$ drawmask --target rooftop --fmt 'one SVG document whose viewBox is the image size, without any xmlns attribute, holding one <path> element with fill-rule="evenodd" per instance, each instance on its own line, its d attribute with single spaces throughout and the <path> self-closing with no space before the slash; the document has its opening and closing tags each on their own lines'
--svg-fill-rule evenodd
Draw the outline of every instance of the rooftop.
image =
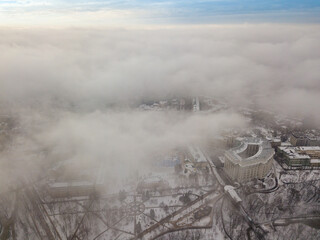
<svg viewBox="0 0 320 240">
<path fill-rule="evenodd" d="M 306 154 L 300 154 L 300 153 L 296 151 L 300 149 L 297 147 L 279 147 L 280 150 L 286 153 L 287 157 L 289 157 L 291 159 L 310 159 L 310 156 Z"/>
<path fill-rule="evenodd" d="M 195 162 L 207 162 L 207 161 L 201 150 L 200 151 L 199 147 L 188 146 L 188 149 L 193 158 Z"/>
<path fill-rule="evenodd" d="M 320 151 L 320 146 L 301 146 L 297 147 L 298 150 L 305 151 Z"/>
<path fill-rule="evenodd" d="M 320 163 L 320 159 L 312 159 L 311 158 L 310 163 Z"/>
<path fill-rule="evenodd" d="M 259 138 L 241 138 L 243 139 L 239 139 L 241 143 L 237 146 L 227 151 L 226 152 L 226 156 L 228 156 L 233 162 L 243 166 L 253 165 L 259 163 L 264 163 L 268 161 L 274 154 L 274 150 L 271 146 L 270 143 Z M 257 151 L 252 155 L 247 157 L 245 157 L 243 153 L 248 149 L 249 145 L 253 145 L 257 147 Z"/>
</svg>

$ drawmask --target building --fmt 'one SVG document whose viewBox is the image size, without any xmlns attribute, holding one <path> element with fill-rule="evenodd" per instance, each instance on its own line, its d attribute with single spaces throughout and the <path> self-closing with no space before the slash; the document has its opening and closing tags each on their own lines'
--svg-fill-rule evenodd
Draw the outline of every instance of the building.
<svg viewBox="0 0 320 240">
<path fill-rule="evenodd" d="M 307 142 L 307 146 L 320 146 L 320 137 L 312 135 L 307 135 L 307 140 L 308 138 Z"/>
<path fill-rule="evenodd" d="M 274 151 L 269 142 L 262 140 L 258 138 L 245 138 L 237 141 L 237 145 L 226 152 L 224 157 L 225 161 L 224 165 L 224 169 L 231 179 L 238 182 L 244 182 L 249 181 L 256 178 L 264 178 L 268 173 L 272 167 Z"/>
<path fill-rule="evenodd" d="M 188 146 L 188 148 L 190 155 L 190 159 L 193 164 L 195 168 L 200 169 L 205 169 L 208 165 L 207 159 L 206 158 L 203 153 L 200 149 L 199 147 L 193 146 Z"/>
<path fill-rule="evenodd" d="M 66 171 L 66 168 L 71 167 L 72 162 L 66 161 L 57 166 L 53 169 L 52 178 L 48 184 L 48 192 L 51 197 L 56 198 L 61 198 L 84 197 L 94 195 L 102 193 L 106 190 L 105 181 L 106 169 L 106 165 L 104 162 L 98 165 L 100 167 L 92 167 L 92 169 L 85 169 L 88 171 L 84 173 L 75 167 L 76 173 L 72 173 L 70 170 Z"/>
<path fill-rule="evenodd" d="M 320 164 L 319 165 L 320 153 L 320 147 L 318 146 L 305 146 L 295 147 L 291 146 L 285 147 L 286 146 L 281 146 L 280 148 L 279 146 L 277 151 L 279 154 L 279 156 L 283 158 L 285 163 L 289 166 L 292 167 L 318 167 Z"/>
<path fill-rule="evenodd" d="M 320 146 L 320 137 L 315 135 L 311 133 L 307 133 L 293 132 L 290 137 L 290 141 L 293 146 Z"/>
<path fill-rule="evenodd" d="M 184 99 L 182 99 L 184 98 L 180 99 L 180 111 L 184 111 L 185 109 L 185 103 L 186 103 Z"/>
<path fill-rule="evenodd" d="M 87 181 L 70 181 L 66 182 L 55 182 L 51 184 L 49 184 L 49 193 L 51 197 L 56 198 L 68 198 L 73 197 L 88 196 L 97 193 L 95 184 L 93 182 Z"/>
<path fill-rule="evenodd" d="M 195 97 L 194 99 L 193 97 L 192 103 L 193 107 L 193 111 L 196 112 L 200 111 L 200 104 L 199 97 Z"/>
<path fill-rule="evenodd" d="M 235 188 L 234 187 L 230 185 L 226 185 L 224 188 L 224 189 L 227 194 L 235 204 L 238 204 L 242 202 L 242 200 L 235 190 Z"/>
<path fill-rule="evenodd" d="M 309 166 L 310 164 L 310 158 L 309 156 L 305 154 L 301 154 L 296 151 L 296 147 L 279 147 L 278 150 L 279 155 L 282 157 L 283 157 L 284 161 L 288 166 L 293 167 Z"/>
<path fill-rule="evenodd" d="M 142 192 L 144 190 L 159 190 L 168 189 L 170 186 L 168 182 L 157 176 L 150 176 L 152 177 L 148 177 L 139 182 L 137 188 L 138 192 Z"/>
<path fill-rule="evenodd" d="M 281 146 L 281 139 L 279 138 L 273 138 L 269 140 L 270 143 L 273 148 L 275 148 Z"/>
<path fill-rule="evenodd" d="M 309 155 L 311 159 L 320 159 L 320 147 L 318 146 L 302 146 L 300 147 L 296 147 L 297 152 L 299 152 L 301 154 L 305 154 Z"/>
<path fill-rule="evenodd" d="M 291 132 L 290 141 L 293 146 L 307 146 L 308 139 L 304 136 L 304 134 L 296 132 L 292 133 Z"/>
<path fill-rule="evenodd" d="M 180 160 L 178 157 L 179 156 L 167 156 L 158 161 L 157 162 L 156 166 L 163 167 L 174 167 L 182 162 Z"/>
</svg>

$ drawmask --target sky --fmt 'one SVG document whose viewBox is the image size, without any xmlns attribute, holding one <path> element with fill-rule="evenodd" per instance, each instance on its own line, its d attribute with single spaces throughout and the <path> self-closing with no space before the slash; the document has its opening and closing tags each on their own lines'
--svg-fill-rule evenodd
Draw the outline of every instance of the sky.
<svg viewBox="0 0 320 240">
<path fill-rule="evenodd" d="M 146 25 L 199 24 L 263 23 L 267 22 L 286 23 L 320 23 L 320 2 L 316 0 L 306 0 L 302 1 L 292 0 L 262 0 L 258 1 L 252 0 L 150 0 L 91 0 L 87 1 L 81 0 L 45 0 L 0 0 L 0 25 L 5 26 L 44 26 L 48 25 L 53 26 L 91 26 Z"/>
</svg>

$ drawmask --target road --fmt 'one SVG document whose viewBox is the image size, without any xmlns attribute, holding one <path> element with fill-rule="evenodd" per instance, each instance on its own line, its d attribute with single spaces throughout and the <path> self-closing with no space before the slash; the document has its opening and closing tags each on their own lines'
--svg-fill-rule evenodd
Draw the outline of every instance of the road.
<svg viewBox="0 0 320 240">
<path fill-rule="evenodd" d="M 320 229 L 320 215 L 315 215 L 317 216 L 304 216 L 288 217 L 280 218 L 270 221 L 259 224 L 262 225 L 269 225 L 273 227 L 276 226 L 286 226 L 292 224 L 299 223 L 303 223 L 311 226 L 312 227 Z"/>
<path fill-rule="evenodd" d="M 143 237 L 147 239 L 153 239 L 155 235 L 159 235 L 164 231 L 160 228 L 165 225 L 170 228 L 175 228 L 175 227 L 171 222 L 171 221 L 175 221 L 179 219 L 185 215 L 191 208 L 199 207 L 204 204 L 203 200 L 209 197 L 213 197 L 215 190 L 212 190 L 198 198 L 185 205 L 185 206 L 170 214 L 155 224 L 138 234 L 134 239 L 140 239 Z M 167 231 L 167 229 L 164 230 Z"/>
<path fill-rule="evenodd" d="M 211 158 L 207 153 L 203 152 L 204 156 L 206 157 L 212 171 L 221 185 L 224 187 L 226 185 L 234 185 L 234 183 L 227 175 L 224 171 L 222 165 L 223 167 L 223 165 L 220 160 L 216 157 Z M 234 204 L 235 205 L 237 210 L 239 211 L 255 234 L 258 240 L 265 240 L 264 236 L 265 232 L 264 231 L 259 225 L 255 224 L 251 217 L 248 214 L 241 203 L 237 204 L 233 199 L 229 198 Z M 278 183 L 276 183 L 276 186 L 278 186 Z"/>
<path fill-rule="evenodd" d="M 250 194 L 259 193 L 268 194 L 266 193 L 271 193 L 278 190 L 279 188 L 279 181 L 276 173 L 276 169 L 274 165 L 273 166 L 273 171 L 275 179 L 275 183 L 273 187 L 272 185 L 272 187 L 268 189 L 257 190 L 247 193 Z"/>
<path fill-rule="evenodd" d="M 40 208 L 40 203 L 38 195 L 34 189 L 33 186 L 25 191 L 26 197 L 26 199 L 30 205 L 29 212 L 31 217 L 34 222 L 35 227 L 39 229 L 38 234 L 41 240 L 42 239 L 54 240 L 56 239 L 53 232 L 51 231 L 50 227 L 45 218 L 41 209 Z M 40 228 L 41 229 L 43 230 L 41 232 Z"/>
<path fill-rule="evenodd" d="M 221 161 L 218 158 L 214 157 L 213 158 L 209 156 L 206 152 L 201 149 L 201 150 L 207 161 L 210 167 L 210 169 L 214 175 L 221 186 L 223 187 L 226 185 L 233 185 L 233 183 L 230 179 L 226 174 L 223 169 L 223 165 Z"/>
</svg>

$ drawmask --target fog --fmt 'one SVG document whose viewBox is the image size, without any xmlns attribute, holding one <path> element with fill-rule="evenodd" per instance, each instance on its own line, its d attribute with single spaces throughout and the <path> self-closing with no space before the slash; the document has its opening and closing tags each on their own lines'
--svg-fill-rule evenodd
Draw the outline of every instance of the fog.
<svg viewBox="0 0 320 240">
<path fill-rule="evenodd" d="M 78 29 L 52 30 L 26 29 L 14 30 L 2 29 L 0 42 L 1 60 L 0 68 L 1 90 L 1 100 L 22 104 L 39 101 L 64 101 L 83 106 L 95 106 L 112 102 L 140 100 L 148 98 L 165 97 L 169 95 L 199 95 L 222 96 L 231 101 L 243 104 L 252 101 L 258 101 L 264 107 L 270 107 L 293 114 L 315 114 L 319 119 L 319 112 L 314 104 L 319 96 L 319 80 L 320 30 L 318 25 L 278 25 L 255 25 L 192 27 L 180 27 L 165 29 L 100 29 L 92 30 Z"/>
<path fill-rule="evenodd" d="M 129 107 L 136 106 L 144 100 L 163 99 L 176 96 L 185 97 L 206 95 L 223 98 L 234 106 L 247 106 L 253 104 L 257 107 L 300 117 L 312 116 L 315 120 L 320 121 L 320 78 L 320 27 L 316 25 L 233 25 L 141 29 L 0 29 L 0 106 L 1 114 L 11 114 L 19 118 L 20 132 L 13 141 L 11 148 L 1 155 L 1 178 L 6 180 L 18 172 L 31 173 L 40 171 L 42 163 L 57 160 L 71 159 L 84 168 L 97 161 L 106 161 L 108 165 L 108 176 L 119 175 L 124 176 L 135 169 L 152 163 L 153 156 L 159 151 L 165 151 L 194 142 L 198 142 L 216 135 L 225 128 L 246 126 L 244 120 L 237 114 L 230 111 L 217 114 L 198 114 L 171 112 L 143 112 L 134 110 Z M 50 153 L 44 157 L 33 153 L 48 148 Z"/>
</svg>

